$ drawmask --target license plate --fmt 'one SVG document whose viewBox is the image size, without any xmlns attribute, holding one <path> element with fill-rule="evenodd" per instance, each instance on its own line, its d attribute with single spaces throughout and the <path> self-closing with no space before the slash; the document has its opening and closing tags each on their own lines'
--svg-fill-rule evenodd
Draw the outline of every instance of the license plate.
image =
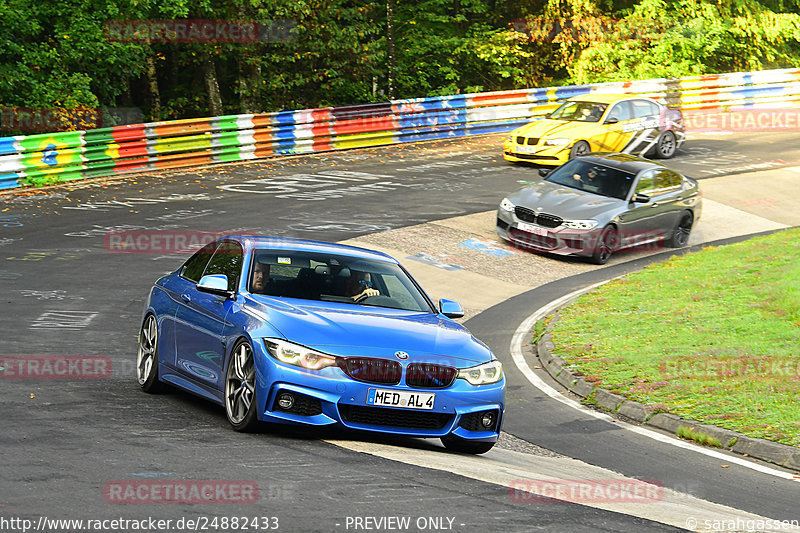
<svg viewBox="0 0 800 533">
<path fill-rule="evenodd" d="M 518 153 L 533 154 L 537 152 L 538 148 L 537 146 L 517 145 L 514 150 Z"/>
<path fill-rule="evenodd" d="M 371 388 L 368 392 L 367 400 L 367 404 L 372 405 L 390 407 L 396 407 L 414 409 L 429 410 L 433 409 L 435 394 L 429 393 L 375 389 Z"/>
<path fill-rule="evenodd" d="M 537 235 L 542 236 L 548 236 L 548 231 L 544 228 L 539 227 L 534 225 L 522 222 L 517 223 L 517 229 Z"/>
</svg>

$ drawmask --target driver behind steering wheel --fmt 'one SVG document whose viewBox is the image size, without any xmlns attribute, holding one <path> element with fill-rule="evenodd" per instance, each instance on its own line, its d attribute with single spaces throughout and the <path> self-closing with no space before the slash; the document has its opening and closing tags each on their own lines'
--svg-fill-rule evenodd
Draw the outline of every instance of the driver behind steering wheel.
<svg viewBox="0 0 800 533">
<path fill-rule="evenodd" d="M 345 295 L 350 297 L 355 301 L 372 296 L 376 296 L 380 294 L 379 290 L 372 288 L 371 275 L 367 272 L 351 271 L 351 276 L 347 281 Z"/>
</svg>

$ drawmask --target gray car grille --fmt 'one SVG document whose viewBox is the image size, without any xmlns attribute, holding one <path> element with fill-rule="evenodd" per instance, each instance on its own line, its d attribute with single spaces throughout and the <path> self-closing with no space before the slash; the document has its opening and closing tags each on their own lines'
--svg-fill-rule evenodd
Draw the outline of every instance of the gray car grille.
<svg viewBox="0 0 800 533">
<path fill-rule="evenodd" d="M 515 214 L 517 218 L 525 222 L 533 223 L 548 228 L 555 228 L 559 226 L 563 223 L 563 219 L 555 215 L 544 213 L 538 213 L 530 209 L 520 206 L 515 206 Z"/>
</svg>

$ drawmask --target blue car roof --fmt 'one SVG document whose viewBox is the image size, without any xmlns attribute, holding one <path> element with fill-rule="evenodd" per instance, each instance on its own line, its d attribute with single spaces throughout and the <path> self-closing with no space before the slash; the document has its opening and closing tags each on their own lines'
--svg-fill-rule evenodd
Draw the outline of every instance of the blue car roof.
<svg viewBox="0 0 800 533">
<path fill-rule="evenodd" d="M 224 238 L 239 239 L 248 251 L 255 249 L 262 248 L 280 250 L 289 250 L 326 253 L 346 255 L 359 258 L 376 260 L 394 263 L 398 263 L 395 259 L 385 253 L 353 246 L 319 241 L 256 235 L 232 235 Z"/>
</svg>

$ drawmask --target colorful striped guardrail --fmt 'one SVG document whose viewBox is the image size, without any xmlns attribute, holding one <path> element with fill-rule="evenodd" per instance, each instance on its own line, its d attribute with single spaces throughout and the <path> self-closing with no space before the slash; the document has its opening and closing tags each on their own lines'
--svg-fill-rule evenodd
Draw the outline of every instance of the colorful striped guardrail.
<svg viewBox="0 0 800 533">
<path fill-rule="evenodd" d="M 371 104 L 259 114 L 246 114 L 121 126 L 93 130 L 0 138 L 0 189 L 43 184 L 87 178 L 285 155 L 374 146 L 509 131 L 552 110 L 559 100 L 591 93 L 623 93 L 654 97 L 683 111 L 686 116 L 764 107 L 800 107 L 800 69 L 779 70 L 544 88 L 402 100 Z"/>
</svg>

